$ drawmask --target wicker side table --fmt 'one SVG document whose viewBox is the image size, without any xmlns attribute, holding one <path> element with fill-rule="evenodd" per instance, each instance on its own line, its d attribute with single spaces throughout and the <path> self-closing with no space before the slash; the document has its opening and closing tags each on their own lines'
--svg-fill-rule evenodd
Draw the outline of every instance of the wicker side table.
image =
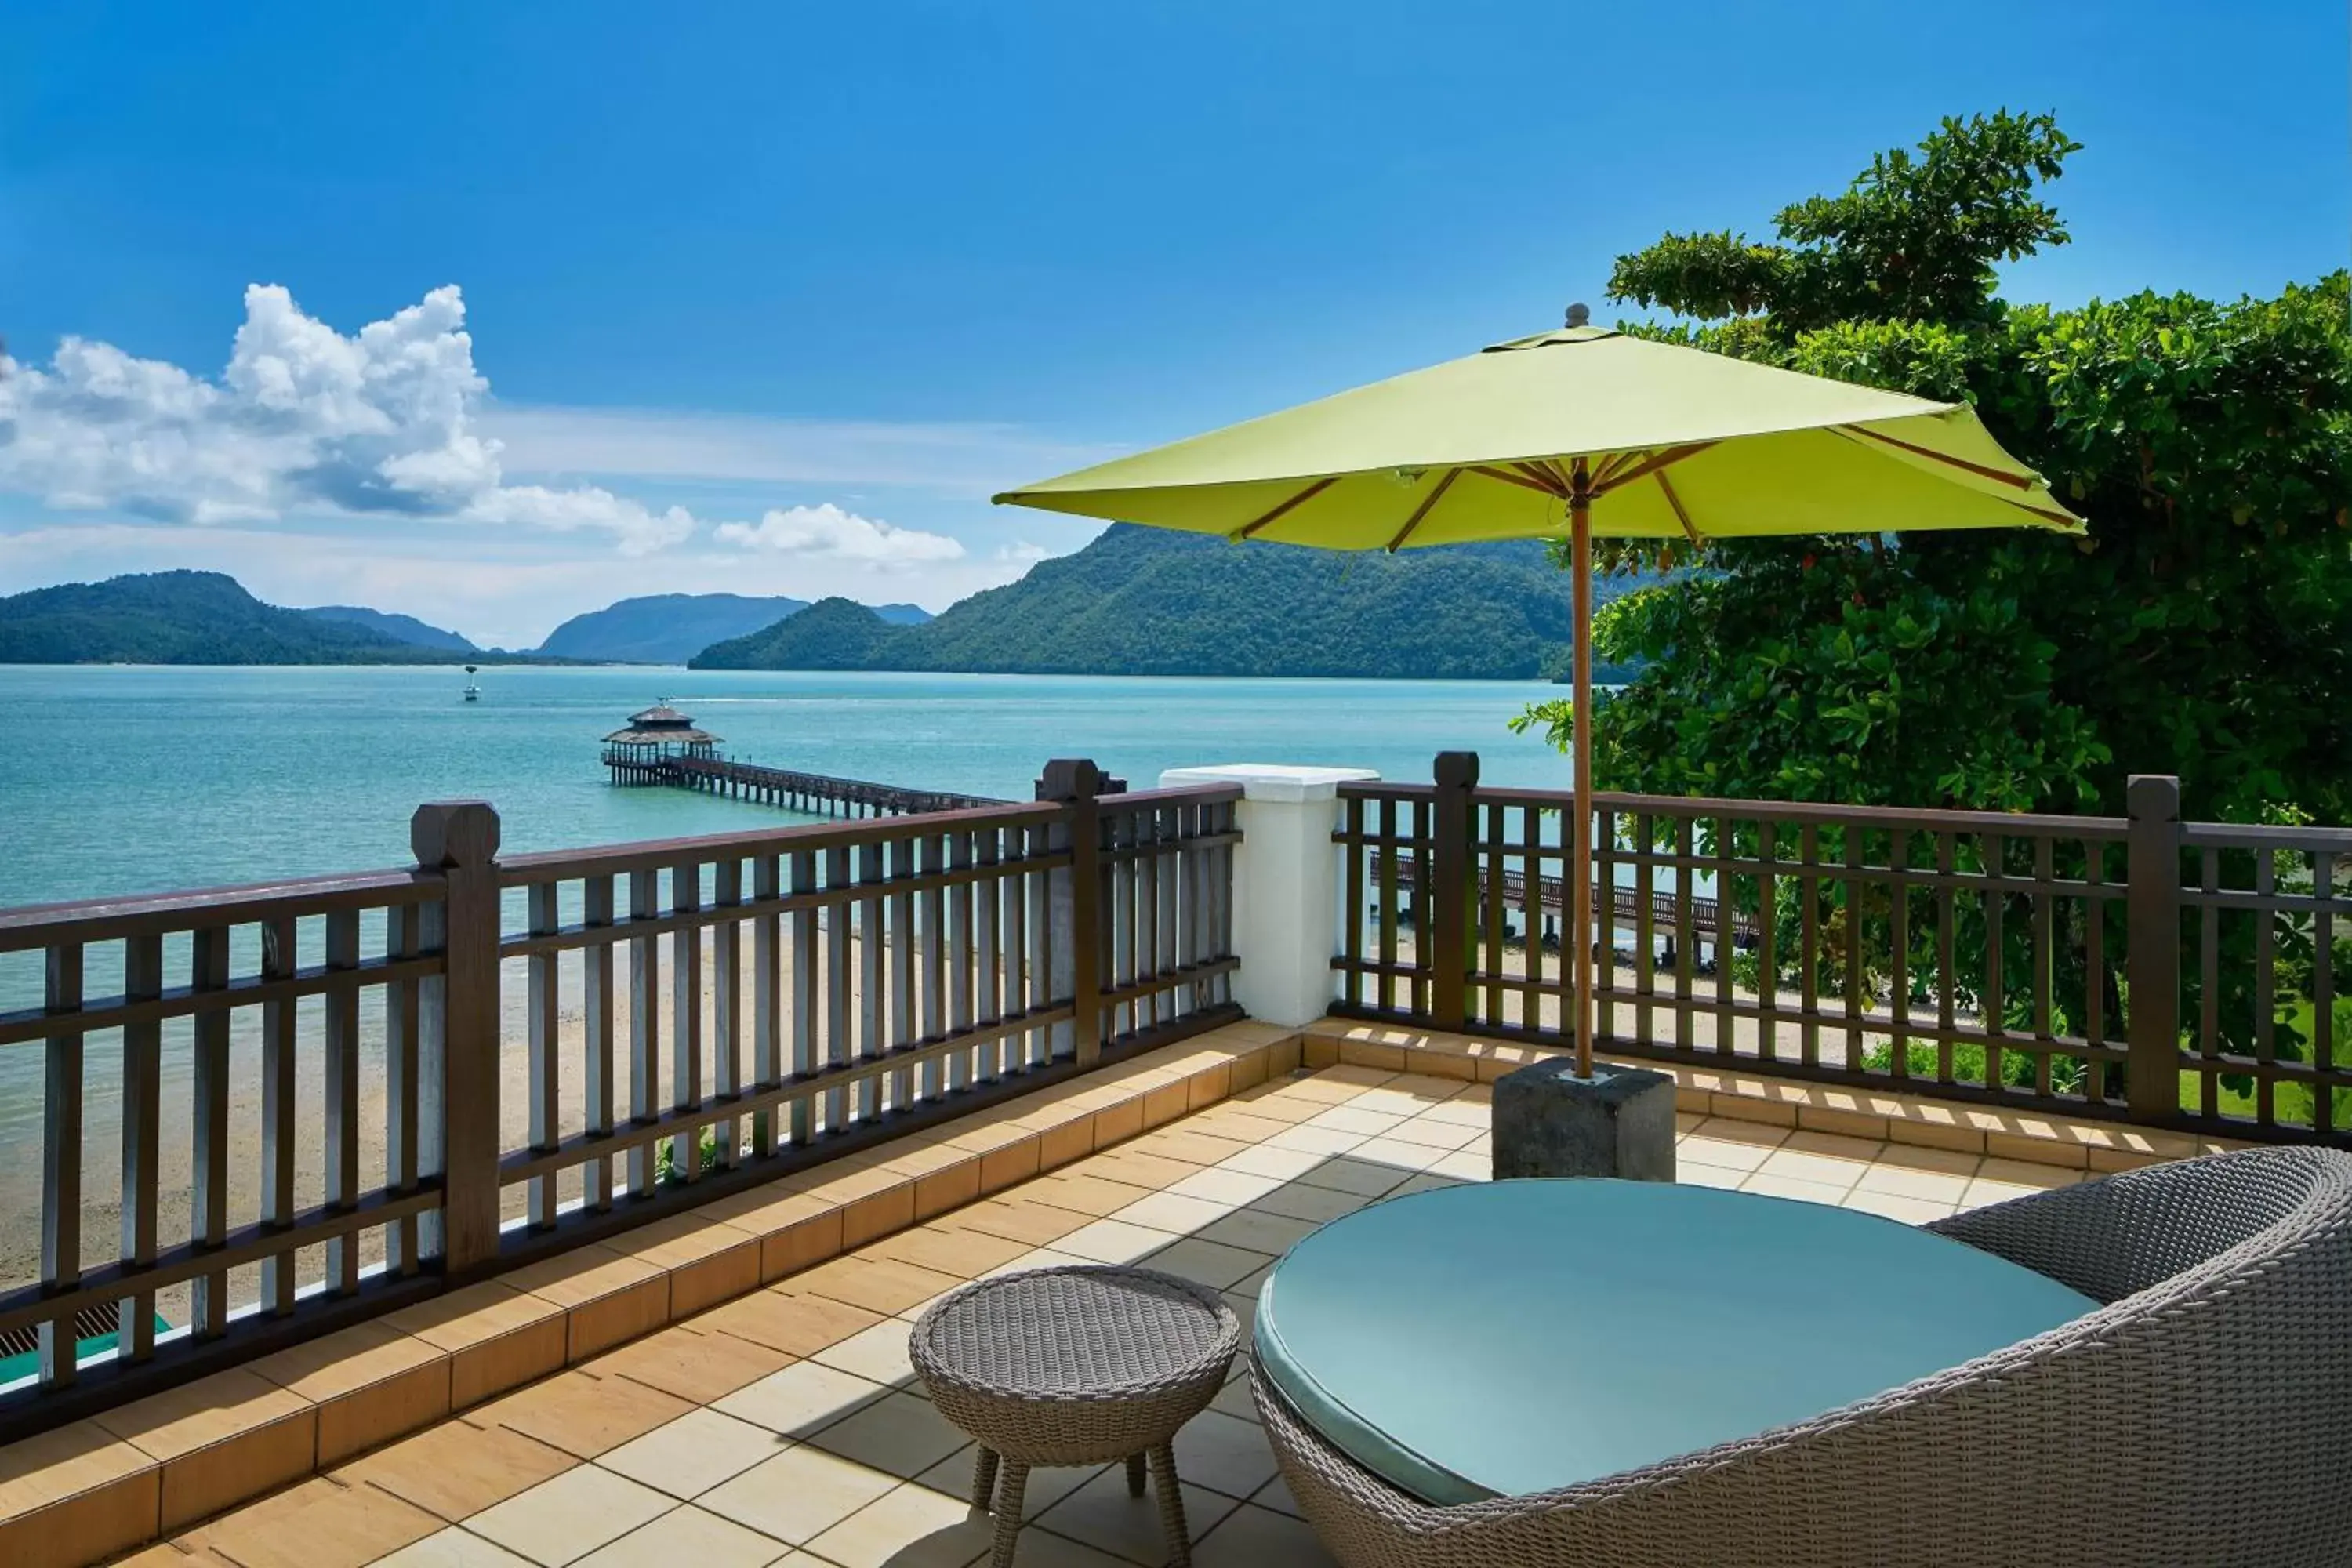
<svg viewBox="0 0 2352 1568">
<path fill-rule="evenodd" d="M 1146 1268 L 1069 1266 L 981 1279 L 940 1300 L 920 1317 L 910 1338 L 910 1357 L 940 1413 L 979 1442 L 973 1503 L 996 1514 L 993 1568 L 1008 1568 L 1013 1558 L 1027 1475 L 1031 1468 L 1126 1461 L 1130 1495 L 1141 1496 L 1147 1465 L 1156 1489 L 1171 1564 L 1189 1564 L 1189 1544 L 1171 1447 L 1177 1430 L 1209 1404 L 1222 1386 L 1239 1343 L 1239 1320 L 1216 1293 L 1192 1282 Z"/>
</svg>

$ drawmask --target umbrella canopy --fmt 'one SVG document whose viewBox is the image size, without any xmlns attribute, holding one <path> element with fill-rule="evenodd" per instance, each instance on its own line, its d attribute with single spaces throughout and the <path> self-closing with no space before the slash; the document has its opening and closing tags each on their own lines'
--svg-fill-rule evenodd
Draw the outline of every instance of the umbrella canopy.
<svg viewBox="0 0 2352 1568">
<path fill-rule="evenodd" d="M 1592 327 L 1538 335 L 996 496 L 999 502 L 1231 537 L 1345 549 L 1388 549 L 1566 533 L 1575 458 L 1588 460 L 1595 532 L 1631 537 L 1723 537 L 2021 526 L 2080 530 L 2039 477 L 2003 451 L 1968 408 L 1815 377 Z"/>
<path fill-rule="evenodd" d="M 2079 533 L 2082 523 L 1986 432 L 1971 409 L 1773 368 L 1585 325 L 1581 306 L 1570 308 L 1570 326 L 1003 494 L 996 501 L 1179 530 L 1328 548 L 1387 550 L 1509 538 L 1569 536 L 1573 542 L 1575 821 L 1569 837 L 1574 1026 L 1579 1073 L 1591 1074 L 1590 538 L 1593 535 L 1701 539 L 2030 526 Z"/>
</svg>

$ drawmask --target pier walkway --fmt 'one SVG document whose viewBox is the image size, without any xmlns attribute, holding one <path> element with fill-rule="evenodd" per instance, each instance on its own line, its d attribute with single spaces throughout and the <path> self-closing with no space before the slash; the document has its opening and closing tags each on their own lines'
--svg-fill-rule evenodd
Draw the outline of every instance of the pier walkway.
<svg viewBox="0 0 2352 1568">
<path fill-rule="evenodd" d="M 612 747 L 604 759 L 615 784 L 683 787 L 764 804 L 811 815 L 851 818 L 870 818 L 973 808 L 1005 804 L 989 797 L 840 778 L 706 756 L 686 755 L 635 757 L 619 754 Z"/>
</svg>

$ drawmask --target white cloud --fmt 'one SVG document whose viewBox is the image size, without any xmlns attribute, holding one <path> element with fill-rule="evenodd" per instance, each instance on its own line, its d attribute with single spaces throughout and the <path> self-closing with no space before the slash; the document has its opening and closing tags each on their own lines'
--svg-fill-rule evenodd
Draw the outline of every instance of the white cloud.
<svg viewBox="0 0 2352 1568">
<path fill-rule="evenodd" d="M 993 559 L 1000 563 L 1025 567 L 1053 557 L 1056 552 L 1040 544 L 1024 540 L 1002 545 L 993 553 Z"/>
<path fill-rule="evenodd" d="M 962 543 L 950 537 L 897 526 L 848 512 L 830 503 L 767 510 L 758 524 L 721 523 L 714 532 L 719 542 L 746 549 L 896 565 L 961 559 L 965 552 Z"/>
</svg>

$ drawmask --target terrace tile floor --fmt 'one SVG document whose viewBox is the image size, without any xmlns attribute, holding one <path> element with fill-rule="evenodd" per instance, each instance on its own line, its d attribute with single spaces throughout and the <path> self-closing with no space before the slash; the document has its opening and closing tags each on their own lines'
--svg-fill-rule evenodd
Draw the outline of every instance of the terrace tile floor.
<svg viewBox="0 0 2352 1568">
<path fill-rule="evenodd" d="M 972 1447 L 926 1401 L 906 1359 L 911 1321 L 941 1291 L 984 1274 L 1080 1259 L 1147 1262 L 1219 1288 L 1246 1319 L 1267 1268 L 1311 1228 L 1387 1195 L 1486 1177 L 1488 1086 L 1342 1065 L 1281 1078 L 1142 1136 L 706 1311 L 134 1554 L 136 1568 L 958 1568 L 987 1558 L 992 1525 L 968 1508 Z M 1680 1180 L 1863 1208 L 1913 1223 L 2082 1178 L 2078 1170 L 1687 1114 L 1678 1120 Z M 1328 1563 L 1277 1478 L 1237 1360 L 1234 1380 L 1175 1445 L 1199 1568 Z M 1128 1497 L 1119 1467 L 1036 1471 L 1018 1561 L 1028 1568 L 1156 1568 L 1163 1560 L 1155 1504 Z"/>
</svg>

